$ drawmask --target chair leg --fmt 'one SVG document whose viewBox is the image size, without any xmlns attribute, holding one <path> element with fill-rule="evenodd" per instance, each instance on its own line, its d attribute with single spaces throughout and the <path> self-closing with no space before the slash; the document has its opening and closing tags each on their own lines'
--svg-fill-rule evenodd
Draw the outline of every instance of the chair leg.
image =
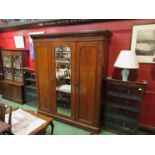
<svg viewBox="0 0 155 155">
<path fill-rule="evenodd" d="M 53 122 L 50 123 L 51 127 L 51 135 L 53 135 L 54 127 L 54 126 Z"/>
</svg>

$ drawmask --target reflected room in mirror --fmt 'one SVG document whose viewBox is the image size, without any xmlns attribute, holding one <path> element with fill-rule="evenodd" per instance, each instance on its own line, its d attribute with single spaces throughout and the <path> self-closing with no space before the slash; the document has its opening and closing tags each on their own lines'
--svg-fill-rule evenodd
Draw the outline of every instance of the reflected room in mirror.
<svg viewBox="0 0 155 155">
<path fill-rule="evenodd" d="M 55 57 L 56 75 L 56 101 L 57 113 L 63 115 L 70 117 L 71 117 L 71 51 L 69 47 L 65 46 L 60 46 L 55 48 Z"/>
</svg>

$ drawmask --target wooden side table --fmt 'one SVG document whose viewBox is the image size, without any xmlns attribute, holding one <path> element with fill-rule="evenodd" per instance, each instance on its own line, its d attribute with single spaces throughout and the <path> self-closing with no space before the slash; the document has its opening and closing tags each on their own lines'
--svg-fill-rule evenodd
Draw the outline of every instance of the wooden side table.
<svg viewBox="0 0 155 155">
<path fill-rule="evenodd" d="M 46 129 L 50 124 L 51 128 L 51 135 L 53 135 L 54 128 L 53 119 L 53 118 L 46 116 L 38 112 L 34 112 L 29 110 L 23 110 L 35 116 L 36 117 L 37 117 L 46 121 L 45 123 L 38 128 L 31 132 L 30 135 L 37 135 L 41 133 L 46 130 Z"/>
<path fill-rule="evenodd" d="M 40 112 L 35 112 L 28 110 L 21 109 L 24 111 L 38 118 L 45 120 L 45 123 L 44 123 L 40 126 L 32 131 L 33 132 L 28 133 L 28 135 L 39 135 L 45 132 L 45 131 L 50 124 L 51 128 L 51 135 L 53 135 L 54 126 L 53 122 L 53 118 L 49 117 L 39 113 Z M 14 112 L 20 108 L 17 108 L 12 111 Z"/>
</svg>

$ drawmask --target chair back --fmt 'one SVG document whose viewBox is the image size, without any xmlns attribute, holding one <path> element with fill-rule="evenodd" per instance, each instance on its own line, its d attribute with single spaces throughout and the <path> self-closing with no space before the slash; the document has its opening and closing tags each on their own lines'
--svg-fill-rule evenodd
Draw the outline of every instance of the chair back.
<svg viewBox="0 0 155 155">
<path fill-rule="evenodd" d="M 12 109 L 12 107 L 7 105 L 3 103 L 0 103 L 0 120 L 11 125 Z M 7 111 L 9 113 L 9 117 L 8 122 L 5 122 L 5 115 Z"/>
</svg>

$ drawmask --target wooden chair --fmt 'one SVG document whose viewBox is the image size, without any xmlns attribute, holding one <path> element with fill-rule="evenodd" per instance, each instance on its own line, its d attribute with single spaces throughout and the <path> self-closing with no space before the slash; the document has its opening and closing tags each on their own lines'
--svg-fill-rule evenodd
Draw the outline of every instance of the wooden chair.
<svg viewBox="0 0 155 155">
<path fill-rule="evenodd" d="M 11 125 L 12 109 L 12 107 L 7 105 L 3 103 L 0 103 L 0 121 L 1 121 L 10 125 Z M 9 117 L 8 122 L 5 122 L 5 114 L 8 112 L 9 113 Z M 12 134 L 11 129 L 11 128 L 4 133 L 2 134 Z"/>
</svg>

